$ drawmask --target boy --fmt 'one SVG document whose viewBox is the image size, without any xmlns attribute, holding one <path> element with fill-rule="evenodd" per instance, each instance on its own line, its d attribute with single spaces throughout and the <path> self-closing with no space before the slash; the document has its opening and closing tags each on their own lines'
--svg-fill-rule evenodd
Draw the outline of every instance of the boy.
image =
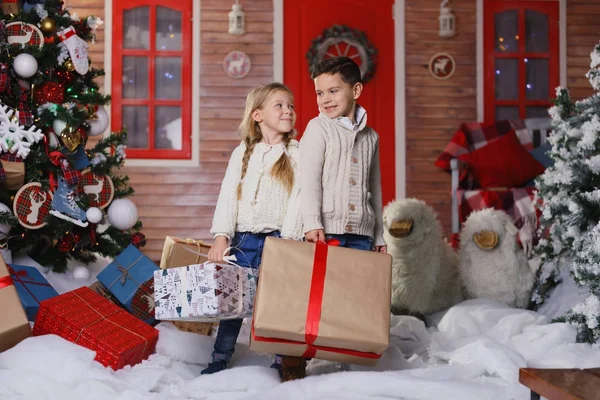
<svg viewBox="0 0 600 400">
<path fill-rule="evenodd" d="M 311 77 L 314 81 L 320 115 L 309 122 L 300 143 L 300 192 L 305 238 L 309 242 L 324 241 L 328 239 L 338 239 L 342 247 L 383 252 L 387 250 L 383 240 L 382 207 L 379 156 L 379 141 L 377 133 L 366 125 L 367 118 L 366 110 L 356 103 L 363 89 L 359 67 L 348 57 L 335 57 L 323 61 L 311 67 Z"/>
</svg>

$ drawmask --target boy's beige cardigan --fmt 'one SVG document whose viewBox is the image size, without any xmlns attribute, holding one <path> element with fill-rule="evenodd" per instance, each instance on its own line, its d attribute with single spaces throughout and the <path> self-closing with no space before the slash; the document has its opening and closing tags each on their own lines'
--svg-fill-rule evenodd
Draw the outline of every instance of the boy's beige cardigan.
<svg viewBox="0 0 600 400">
<path fill-rule="evenodd" d="M 366 125 L 366 114 L 362 119 L 356 133 L 338 120 L 331 119 L 322 113 L 309 122 L 300 143 L 300 194 L 304 233 L 316 229 L 324 229 L 325 234 L 358 234 L 373 237 L 375 246 L 384 245 L 382 219 L 382 201 L 379 156 L 379 141 L 377 133 Z"/>
</svg>

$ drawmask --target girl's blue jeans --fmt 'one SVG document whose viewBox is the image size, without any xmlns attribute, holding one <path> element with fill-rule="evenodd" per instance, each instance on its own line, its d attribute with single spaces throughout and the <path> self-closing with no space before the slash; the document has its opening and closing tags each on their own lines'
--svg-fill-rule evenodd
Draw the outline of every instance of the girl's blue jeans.
<svg viewBox="0 0 600 400">
<path fill-rule="evenodd" d="M 231 249 L 230 254 L 235 255 L 237 259 L 236 263 L 241 267 L 254 268 L 259 268 L 261 262 L 263 249 L 265 240 L 268 236 L 280 237 L 280 231 L 276 231 L 268 233 L 260 233 L 256 234 L 248 232 L 236 232 L 230 244 Z M 212 355 L 213 361 L 224 361 L 228 362 L 231 360 L 243 320 L 244 319 L 231 319 L 220 321 L 214 348 Z"/>
</svg>

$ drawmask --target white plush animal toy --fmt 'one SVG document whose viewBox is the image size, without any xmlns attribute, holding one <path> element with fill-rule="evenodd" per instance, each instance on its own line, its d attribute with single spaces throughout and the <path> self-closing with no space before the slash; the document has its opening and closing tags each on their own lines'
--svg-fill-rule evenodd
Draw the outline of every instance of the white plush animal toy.
<svg viewBox="0 0 600 400">
<path fill-rule="evenodd" d="M 460 263 L 460 276 L 467 296 L 471 298 L 486 298 L 496 300 L 512 307 L 527 308 L 535 278 L 532 270 L 523 251 L 518 245 L 516 237 L 517 230 L 510 216 L 502 211 L 489 208 L 471 213 L 465 222 L 461 234 L 461 248 L 459 253 Z"/>
<path fill-rule="evenodd" d="M 411 198 L 393 201 L 385 207 L 383 214 L 384 232 L 384 239 L 393 258 L 392 269 L 392 313 L 397 314 L 429 314 L 449 308 L 463 299 L 458 273 L 458 256 L 443 239 L 442 229 L 434 210 L 421 200 Z"/>
</svg>

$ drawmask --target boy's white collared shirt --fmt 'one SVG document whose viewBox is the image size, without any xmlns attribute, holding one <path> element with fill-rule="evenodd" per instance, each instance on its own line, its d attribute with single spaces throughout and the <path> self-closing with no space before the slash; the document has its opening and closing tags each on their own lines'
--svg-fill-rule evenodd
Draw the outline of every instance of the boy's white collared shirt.
<svg viewBox="0 0 600 400">
<path fill-rule="evenodd" d="M 357 133 L 361 128 L 361 124 L 363 119 L 366 115 L 366 110 L 361 106 L 357 104 L 355 112 L 355 122 L 354 124 L 350 118 L 343 116 L 335 119 L 340 122 L 349 129 L 355 133 Z"/>
</svg>

